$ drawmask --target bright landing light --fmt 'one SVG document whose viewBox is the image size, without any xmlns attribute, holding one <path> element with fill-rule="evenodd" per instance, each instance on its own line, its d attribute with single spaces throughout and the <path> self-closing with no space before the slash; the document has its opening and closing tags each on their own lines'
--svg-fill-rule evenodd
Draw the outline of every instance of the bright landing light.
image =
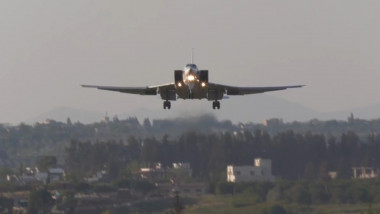
<svg viewBox="0 0 380 214">
<path fill-rule="evenodd" d="M 180 86 L 181 88 L 182 84 L 180 82 L 177 84 L 179 88 Z"/>
<path fill-rule="evenodd" d="M 201 84 L 202 87 L 205 87 L 206 85 L 205 81 L 204 83 L 203 81 Z"/>
<path fill-rule="evenodd" d="M 192 75 L 190 75 L 187 77 L 188 81 L 194 81 L 195 79 L 196 78 Z"/>
</svg>

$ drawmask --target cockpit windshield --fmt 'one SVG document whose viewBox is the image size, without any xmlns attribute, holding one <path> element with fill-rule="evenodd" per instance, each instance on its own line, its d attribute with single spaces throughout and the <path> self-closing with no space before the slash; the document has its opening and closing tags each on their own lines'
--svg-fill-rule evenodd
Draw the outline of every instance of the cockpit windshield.
<svg viewBox="0 0 380 214">
<path fill-rule="evenodd" d="M 197 66 L 194 64 L 187 64 L 186 67 L 188 67 L 192 69 L 196 69 L 197 71 Z"/>
</svg>

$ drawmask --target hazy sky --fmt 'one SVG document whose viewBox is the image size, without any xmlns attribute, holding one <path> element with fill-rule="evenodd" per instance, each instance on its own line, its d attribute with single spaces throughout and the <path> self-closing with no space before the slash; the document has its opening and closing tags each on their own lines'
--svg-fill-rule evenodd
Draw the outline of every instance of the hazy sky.
<svg viewBox="0 0 380 214">
<path fill-rule="evenodd" d="M 326 112 L 365 106 L 380 102 L 380 1 L 351 0 L 313 1 L 235 0 L 153 1 L 49 0 L 1 0 L 0 7 L 0 123 L 7 122 L 16 123 L 27 120 L 55 108 L 63 106 L 113 114 L 119 114 L 134 110 L 150 104 L 155 108 L 162 108 L 162 101 L 157 97 L 146 97 L 81 88 L 79 84 L 90 84 L 132 86 L 154 85 L 173 81 L 173 70 L 180 69 L 190 61 L 190 49 L 195 48 L 195 63 L 202 69 L 209 69 L 209 81 L 242 86 L 259 86 L 305 84 L 305 88 L 271 93 L 271 95 L 295 102 L 319 111 Z M 190 103 L 188 108 L 180 111 L 203 111 L 205 105 L 211 110 L 211 103 L 199 101 Z M 254 99 L 254 95 L 244 98 Z"/>
</svg>

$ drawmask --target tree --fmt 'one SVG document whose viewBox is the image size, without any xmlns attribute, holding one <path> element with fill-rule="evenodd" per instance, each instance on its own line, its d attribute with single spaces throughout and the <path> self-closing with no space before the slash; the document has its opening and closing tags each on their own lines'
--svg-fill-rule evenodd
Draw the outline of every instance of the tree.
<svg viewBox="0 0 380 214">
<path fill-rule="evenodd" d="M 45 189 L 38 189 L 40 190 L 35 190 L 30 192 L 28 199 L 28 214 L 40 214 L 40 213 L 44 214 L 49 212 L 53 205 L 54 201 L 49 191 Z"/>
<path fill-rule="evenodd" d="M 0 213 L 12 213 L 13 205 L 14 201 L 15 200 L 11 199 L 4 197 L 0 196 Z"/>
<path fill-rule="evenodd" d="M 65 210 L 65 213 L 70 214 L 71 214 L 75 213 L 75 209 L 77 205 L 77 199 L 76 201 L 74 192 L 66 192 L 66 191 L 62 193 L 63 197 L 63 198 L 60 205 L 61 209 Z"/>
<path fill-rule="evenodd" d="M 232 183 L 225 182 L 221 182 L 216 185 L 216 191 L 214 191 L 218 194 L 233 194 L 234 192 L 234 184 Z"/>
<path fill-rule="evenodd" d="M 286 208 L 285 210 L 282 206 L 278 205 L 274 205 L 267 210 L 262 213 L 267 214 L 287 214 Z"/>
<path fill-rule="evenodd" d="M 4 167 L 0 167 L 0 178 L 4 178 L 8 175 L 13 173 L 11 169 Z"/>
<path fill-rule="evenodd" d="M 146 194 L 155 189 L 156 189 L 156 187 L 153 183 L 146 181 L 142 180 L 144 181 L 135 181 L 131 182 L 130 186 L 133 190 L 141 192 L 144 194 Z"/>
<path fill-rule="evenodd" d="M 175 194 L 175 202 L 173 206 L 173 209 L 169 212 L 172 214 L 180 214 L 184 209 L 184 207 L 180 201 L 178 192 L 175 192 L 176 196 Z"/>
<path fill-rule="evenodd" d="M 304 183 L 296 183 L 296 184 L 292 186 L 289 190 L 286 191 L 287 199 L 291 201 L 292 202 L 302 204 L 311 204 L 312 201 L 310 191 L 309 193 L 308 186 Z"/>
<path fill-rule="evenodd" d="M 145 118 L 143 122 L 143 126 L 146 130 L 150 130 L 152 126 L 150 121 L 149 118 Z"/>
<path fill-rule="evenodd" d="M 338 178 L 343 179 L 347 179 L 352 178 L 352 169 L 350 163 L 347 162 L 342 156 L 338 162 L 337 174 Z"/>
<path fill-rule="evenodd" d="M 142 160 L 146 163 L 147 163 L 151 164 L 159 161 L 160 157 L 160 146 L 157 140 L 153 137 L 154 138 L 148 138 L 144 140 L 143 145 L 141 150 L 141 154 Z"/>
<path fill-rule="evenodd" d="M 57 158 L 54 156 L 42 156 L 37 162 L 37 166 L 40 171 L 46 171 L 50 168 L 55 167 L 57 163 Z"/>
<path fill-rule="evenodd" d="M 72 124 L 70 117 L 68 117 L 66 121 L 66 124 L 69 126 L 73 125 Z"/>
</svg>

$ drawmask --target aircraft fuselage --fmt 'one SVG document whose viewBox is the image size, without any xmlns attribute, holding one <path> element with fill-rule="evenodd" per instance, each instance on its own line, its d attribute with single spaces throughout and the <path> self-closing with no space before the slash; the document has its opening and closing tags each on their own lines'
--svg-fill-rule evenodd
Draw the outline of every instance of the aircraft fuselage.
<svg viewBox="0 0 380 214">
<path fill-rule="evenodd" d="M 176 80 L 175 85 L 176 93 L 180 99 L 203 99 L 208 98 L 207 94 L 208 90 L 208 79 L 202 79 L 201 74 L 206 72 L 207 74 L 207 71 L 203 71 L 199 70 L 195 64 L 190 64 L 186 65 L 182 73 L 182 80 L 180 81 Z"/>
</svg>

